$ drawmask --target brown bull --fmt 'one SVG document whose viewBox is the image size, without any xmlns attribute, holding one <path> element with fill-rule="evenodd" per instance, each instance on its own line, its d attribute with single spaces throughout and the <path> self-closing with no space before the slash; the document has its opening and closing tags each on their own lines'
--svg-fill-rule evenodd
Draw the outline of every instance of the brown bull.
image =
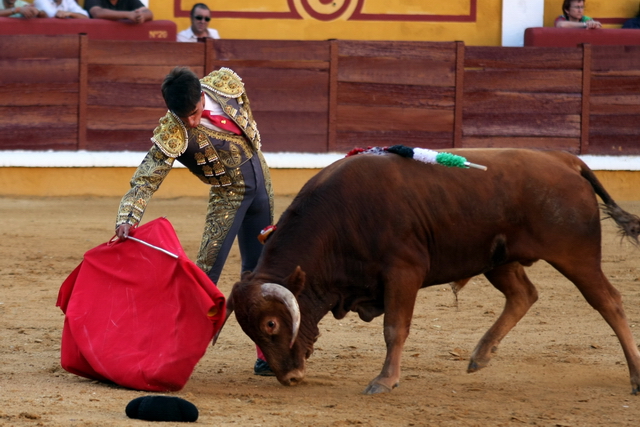
<svg viewBox="0 0 640 427">
<path fill-rule="evenodd" d="M 364 390 L 368 394 L 387 392 L 399 384 L 402 349 L 409 331 L 418 289 L 456 281 L 482 274 L 507 297 L 504 310 L 473 351 L 468 368 L 470 373 L 486 366 L 497 346 L 539 297 L 523 268 L 542 258 L 575 284 L 591 306 L 598 310 L 617 335 L 628 363 L 633 394 L 640 390 L 640 356 L 624 313 L 620 295 L 602 273 L 600 216 L 596 194 L 603 200 L 603 211 L 617 223 L 622 233 L 637 242 L 640 219 L 620 209 L 583 161 L 568 153 L 505 149 L 452 150 L 472 162 L 488 166 L 488 170 L 448 168 L 390 154 L 381 155 L 361 154 L 335 162 L 309 181 L 282 216 L 267 243 L 257 267 L 234 286 L 227 303 L 243 330 L 262 350 L 281 384 L 292 385 L 304 379 L 306 358 L 310 356 L 319 333 L 317 324 L 330 310 L 338 320 L 353 310 L 366 322 L 384 313 L 384 336 L 388 353 L 381 371 Z"/>
</svg>

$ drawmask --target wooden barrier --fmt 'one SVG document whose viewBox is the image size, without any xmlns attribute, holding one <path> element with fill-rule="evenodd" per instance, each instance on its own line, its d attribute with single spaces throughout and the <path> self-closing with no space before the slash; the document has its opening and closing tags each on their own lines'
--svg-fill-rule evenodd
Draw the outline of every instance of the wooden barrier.
<svg viewBox="0 0 640 427">
<path fill-rule="evenodd" d="M 78 144 L 80 119 L 78 112 L 81 101 L 79 97 L 80 53 L 80 38 L 76 36 L 1 36 L 0 41 L 0 103 L 0 143 L 3 149 L 44 149 L 75 150 L 79 148 Z"/>
<path fill-rule="evenodd" d="M 596 29 L 594 30 L 577 28 L 534 27 L 536 28 L 526 28 L 524 36 L 524 46 L 551 47 L 576 47 L 582 44 L 622 46 L 627 45 L 640 45 L 640 32 L 627 29 L 622 29 L 618 28 L 614 29 Z"/>
<path fill-rule="evenodd" d="M 455 93 L 456 89 L 456 43 L 401 42 L 381 42 L 335 41 L 337 69 L 334 86 L 336 93 L 335 120 L 335 141 L 331 141 L 330 146 L 340 151 L 359 146 L 385 146 L 394 143 L 416 146 L 426 143 L 431 147 L 444 148 L 453 146 Z"/>
<path fill-rule="evenodd" d="M 188 66 L 201 77 L 205 73 L 204 52 L 205 44 L 168 42 L 142 43 L 131 41 L 95 41 L 83 39 L 86 46 L 81 59 L 86 65 L 82 66 L 87 75 L 81 79 L 80 89 L 82 93 L 80 106 L 85 108 L 85 117 L 86 129 L 81 129 L 78 142 L 78 149 L 95 150 L 145 150 L 149 147 L 151 132 L 158 124 L 158 119 L 166 113 L 166 108 L 160 92 L 160 84 L 168 72 L 177 65 Z"/>
<path fill-rule="evenodd" d="M 0 17 L 0 35 L 74 35 L 85 34 L 92 40 L 117 40 L 176 41 L 177 27 L 174 21 L 164 20 L 149 21 L 142 24 L 137 24 L 127 21 L 115 21 L 100 19 L 58 19 L 54 18 L 26 19 Z"/>
<path fill-rule="evenodd" d="M 573 48 L 522 47 L 466 47 L 462 42 L 440 43 L 422 42 L 214 40 L 198 43 L 153 42 L 93 40 L 84 35 L 36 36 L 0 36 L 0 150 L 27 149 L 142 151 L 148 149 L 151 132 L 166 110 L 159 89 L 163 77 L 176 65 L 190 66 L 199 76 L 221 66 L 231 67 L 243 77 L 261 133 L 264 151 L 327 152 L 348 150 L 356 146 L 402 144 L 435 148 L 468 147 L 525 147 L 565 150 L 580 154 L 640 154 L 640 46 L 584 46 Z"/>
<path fill-rule="evenodd" d="M 463 103 L 462 147 L 510 147 L 519 146 L 543 149 L 561 149 L 576 153 L 587 153 L 581 145 L 583 133 L 582 123 L 583 61 L 584 52 L 579 49 L 474 47 L 466 49 Z"/>
<path fill-rule="evenodd" d="M 229 67 L 238 73 L 243 79 L 263 141 L 263 149 L 270 151 L 314 152 L 325 152 L 329 149 L 327 140 L 329 108 L 330 42 L 303 41 L 214 40 L 211 44 L 212 55 L 210 69 Z"/>
</svg>

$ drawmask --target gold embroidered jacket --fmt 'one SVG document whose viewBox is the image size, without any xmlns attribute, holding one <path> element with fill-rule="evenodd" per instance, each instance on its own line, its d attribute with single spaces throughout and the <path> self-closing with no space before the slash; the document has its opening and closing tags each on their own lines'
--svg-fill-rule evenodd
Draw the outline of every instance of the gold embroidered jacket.
<svg viewBox="0 0 640 427">
<path fill-rule="evenodd" d="M 259 155 L 269 194 L 272 195 L 271 185 L 266 164 L 260 152 L 260 136 L 240 77 L 227 67 L 211 73 L 201 80 L 202 89 L 214 100 L 219 103 L 223 110 L 243 131 L 245 135 L 237 135 L 211 130 L 201 125 L 195 128 L 187 129 L 179 118 L 170 111 L 160 119 L 151 139 L 153 145 L 136 171 L 130 182 L 131 188 L 122 199 L 115 226 L 125 223 L 132 225 L 139 223 L 149 201 L 171 169 L 176 158 L 203 182 L 215 188 L 229 187 L 235 183 L 238 168 L 255 155 Z"/>
</svg>

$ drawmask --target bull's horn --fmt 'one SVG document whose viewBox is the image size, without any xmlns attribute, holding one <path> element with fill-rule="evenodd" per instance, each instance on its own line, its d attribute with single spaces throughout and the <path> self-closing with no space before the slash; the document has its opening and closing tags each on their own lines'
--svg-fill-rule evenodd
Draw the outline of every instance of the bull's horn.
<svg viewBox="0 0 640 427">
<path fill-rule="evenodd" d="M 261 285 L 263 298 L 269 296 L 274 297 L 283 302 L 288 309 L 292 319 L 293 324 L 292 337 L 290 347 L 292 347 L 297 336 L 300 324 L 300 314 L 298 302 L 293 294 L 288 289 L 281 285 L 273 283 L 265 283 Z"/>
</svg>

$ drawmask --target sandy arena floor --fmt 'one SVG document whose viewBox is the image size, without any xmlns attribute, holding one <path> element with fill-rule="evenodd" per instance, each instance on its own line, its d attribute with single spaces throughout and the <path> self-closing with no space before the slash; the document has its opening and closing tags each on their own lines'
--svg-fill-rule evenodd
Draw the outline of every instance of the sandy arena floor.
<svg viewBox="0 0 640 427">
<path fill-rule="evenodd" d="M 320 324 L 321 334 L 309 363 L 306 383 L 292 388 L 281 386 L 275 379 L 253 376 L 254 345 L 231 317 L 216 346 L 208 349 L 183 391 L 172 394 L 193 402 L 200 410 L 198 424 L 216 426 L 516 426 L 588 426 L 637 425 L 640 414 L 640 396 L 632 396 L 624 355 L 611 329 L 588 304 L 573 285 L 542 261 L 527 270 L 541 297 L 528 314 L 505 339 L 489 367 L 472 375 L 465 372 L 470 352 L 501 311 L 504 298 L 482 278 L 476 278 L 461 292 L 457 308 L 448 285 L 421 290 L 410 336 L 405 347 L 401 385 L 390 394 L 367 396 L 360 394 L 370 380 L 378 374 L 385 356 L 380 318 L 365 324 L 354 313 L 339 321 L 327 316 Z M 55 305 L 59 286 L 81 260 L 84 252 L 110 239 L 119 198 L 0 198 L 1 237 L 0 244 L 0 426 L 140 426 L 157 424 L 126 418 L 125 405 L 135 397 L 150 394 L 95 382 L 67 373 L 59 367 L 59 355 L 63 315 Z M 603 270 L 623 295 L 627 315 L 640 341 L 640 250 L 616 236 L 612 220 L 603 221 Z M 144 220 L 166 215 L 173 224 L 188 254 L 193 260 L 198 248 L 205 207 L 203 198 L 153 199 Z M 239 273 L 239 256 L 234 249 L 218 286 L 227 295 Z M 623 208 L 640 215 L 640 202 L 623 202 Z M 291 202 L 290 196 L 276 199 L 279 213 Z"/>
</svg>

